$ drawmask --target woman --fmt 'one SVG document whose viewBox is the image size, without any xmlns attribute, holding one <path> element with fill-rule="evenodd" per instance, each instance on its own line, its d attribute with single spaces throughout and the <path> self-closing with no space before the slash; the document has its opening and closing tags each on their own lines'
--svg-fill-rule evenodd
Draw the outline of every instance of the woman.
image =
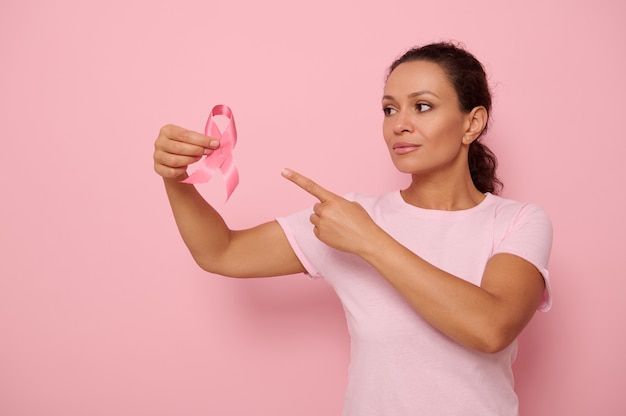
<svg viewBox="0 0 626 416">
<path fill-rule="evenodd" d="M 471 54 L 453 44 L 439 43 L 411 49 L 390 66 L 382 100 L 384 137 L 396 169 L 411 175 L 412 181 L 407 189 L 374 197 L 357 194 L 340 197 L 294 171 L 286 169 L 282 175 L 319 199 L 314 208 L 243 231 L 230 230 L 216 211 L 190 185 L 179 183 L 186 175 L 186 166 L 220 146 L 215 139 L 174 126 L 163 127 L 155 145 L 155 169 L 163 178 L 179 229 L 196 262 L 205 270 L 226 276 L 254 277 L 304 273 L 325 278 L 336 291 L 344 306 L 351 336 L 351 360 L 344 415 L 518 415 L 518 401 L 513 388 L 512 363 L 516 354 L 516 339 L 537 309 L 547 310 L 550 305 L 547 265 L 552 239 L 551 221 L 540 207 L 496 197 L 500 183 L 495 175 L 496 158 L 480 141 L 488 123 L 491 99 L 483 67 Z"/>
</svg>

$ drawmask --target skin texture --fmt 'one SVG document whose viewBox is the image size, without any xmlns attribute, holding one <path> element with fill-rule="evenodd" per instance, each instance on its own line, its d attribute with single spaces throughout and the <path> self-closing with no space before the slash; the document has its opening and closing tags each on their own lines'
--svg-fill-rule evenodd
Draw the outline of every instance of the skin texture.
<svg viewBox="0 0 626 416">
<path fill-rule="evenodd" d="M 468 347 L 487 353 L 500 351 L 514 340 L 532 317 L 540 302 L 544 287 L 543 279 L 536 268 L 521 258 L 507 254 L 497 254 L 489 260 L 480 286 L 476 286 L 435 267 L 401 245 L 378 226 L 358 203 L 348 201 L 293 170 L 285 169 L 281 175 L 318 199 L 310 219 L 317 239 L 335 249 L 356 254 L 369 263 L 405 297 L 417 312 L 442 332 Z M 488 116 L 485 108 L 477 107 L 468 113 L 460 111 L 456 94 L 439 65 L 430 62 L 414 61 L 401 64 L 389 75 L 384 91 L 382 105 L 384 114 L 383 135 L 394 164 L 401 171 L 412 175 L 412 183 L 401 194 L 407 203 L 426 209 L 459 210 L 476 206 L 486 197 L 473 186 L 467 162 L 468 144 L 477 139 L 485 126 Z M 220 145 L 215 139 L 170 124 L 162 128 L 155 144 L 155 171 L 164 178 L 166 191 L 181 235 L 197 263 L 207 271 L 231 277 L 261 277 L 305 272 L 278 224 L 274 221 L 246 230 L 230 230 L 221 217 L 199 194 L 192 185 L 179 183 L 185 177 L 187 166 Z"/>
</svg>

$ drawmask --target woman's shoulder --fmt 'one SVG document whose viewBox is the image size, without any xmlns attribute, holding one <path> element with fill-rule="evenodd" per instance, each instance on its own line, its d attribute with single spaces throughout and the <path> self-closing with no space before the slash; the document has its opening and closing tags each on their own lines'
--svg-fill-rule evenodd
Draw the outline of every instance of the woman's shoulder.
<svg viewBox="0 0 626 416">
<path fill-rule="evenodd" d="M 523 201 L 493 194 L 487 194 L 494 208 L 500 211 L 521 212 L 533 212 L 547 216 L 547 212 L 537 203 L 528 201 Z"/>
<path fill-rule="evenodd" d="M 543 229 L 552 230 L 552 223 L 550 217 L 546 210 L 537 203 L 512 199 L 490 194 L 492 209 L 497 222 L 509 224 L 511 226 L 529 226 L 533 224 Z"/>
</svg>

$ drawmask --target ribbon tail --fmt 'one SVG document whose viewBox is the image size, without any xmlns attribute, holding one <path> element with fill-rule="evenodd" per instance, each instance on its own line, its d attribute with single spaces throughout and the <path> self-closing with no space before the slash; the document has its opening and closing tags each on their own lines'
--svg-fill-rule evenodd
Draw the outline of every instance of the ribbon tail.
<svg viewBox="0 0 626 416">
<path fill-rule="evenodd" d="M 239 176 L 237 168 L 231 155 L 223 163 L 220 169 L 221 169 L 224 178 L 226 189 L 227 194 L 226 201 L 228 200 L 235 189 L 238 185 L 239 181 Z"/>
</svg>

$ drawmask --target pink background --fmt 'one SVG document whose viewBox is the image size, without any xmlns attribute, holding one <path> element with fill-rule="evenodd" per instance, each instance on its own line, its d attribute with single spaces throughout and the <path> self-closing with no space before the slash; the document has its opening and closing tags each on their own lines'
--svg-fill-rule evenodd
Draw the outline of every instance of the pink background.
<svg viewBox="0 0 626 416">
<path fill-rule="evenodd" d="M 395 57 L 414 44 L 449 39 L 461 40 L 486 65 L 496 101 L 488 142 L 499 156 L 506 196 L 539 203 L 551 214 L 556 231 L 551 266 L 555 296 L 553 311 L 536 315 L 520 341 L 521 352 L 515 365 L 522 415 L 619 415 L 626 409 L 625 313 L 626 259 L 624 102 L 626 95 L 626 3 L 617 0 L 496 2 L 486 1 L 263 1 L 4 1 L 0 5 L 0 118 L 2 122 L 0 240 L 0 415 L 335 415 L 340 412 L 348 357 L 348 341 L 341 307 L 325 283 L 296 276 L 250 281 L 230 280 L 206 274 L 195 266 L 178 236 L 159 178 L 152 171 L 151 151 L 160 126 L 169 122 L 200 130 L 213 104 L 228 103 L 235 112 L 240 140 L 235 152 L 242 182 L 226 207 L 221 178 L 200 188 L 235 228 L 246 227 L 305 207 L 314 201 L 279 176 L 285 165 L 300 170 L 335 192 L 361 191 L 374 193 L 401 187 L 408 181 L 394 171 L 382 142 L 380 100 L 385 69 Z"/>
</svg>

